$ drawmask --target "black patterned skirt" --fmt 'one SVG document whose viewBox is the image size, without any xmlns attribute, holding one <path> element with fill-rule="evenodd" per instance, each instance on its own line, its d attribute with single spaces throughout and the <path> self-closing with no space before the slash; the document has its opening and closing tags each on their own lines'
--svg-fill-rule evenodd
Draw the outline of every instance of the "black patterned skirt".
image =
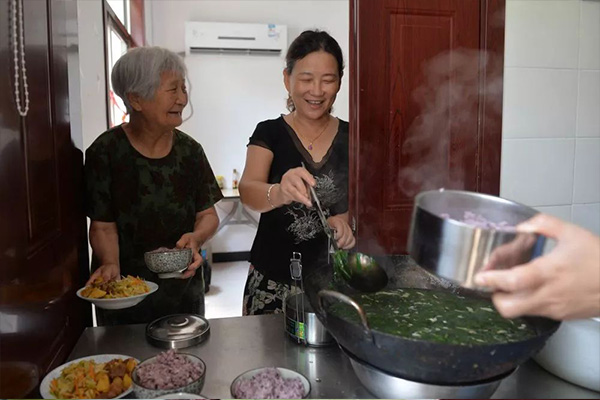
<svg viewBox="0 0 600 400">
<path fill-rule="evenodd" d="M 258 271 L 251 264 L 249 271 L 244 291 L 243 309 L 242 311 L 243 315 L 253 315 L 268 314 L 283 313 L 284 309 L 285 299 L 290 295 L 296 294 L 302 291 L 295 286 L 290 285 L 291 279 L 287 282 L 278 282 L 270 279 Z"/>
</svg>

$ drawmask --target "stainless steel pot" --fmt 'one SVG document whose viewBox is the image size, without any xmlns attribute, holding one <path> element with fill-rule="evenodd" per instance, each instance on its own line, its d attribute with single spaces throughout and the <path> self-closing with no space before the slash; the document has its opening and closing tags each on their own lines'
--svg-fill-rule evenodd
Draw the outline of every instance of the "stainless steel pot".
<svg viewBox="0 0 600 400">
<path fill-rule="evenodd" d="M 504 269 L 527 262 L 543 254 L 546 241 L 544 236 L 527 233 L 518 233 L 512 229 L 488 229 L 475 226 L 462 222 L 465 212 L 471 212 L 481 216 L 490 221 L 497 223 L 505 222 L 510 226 L 514 226 L 534 216 L 539 211 L 515 202 L 490 195 L 464 191 L 441 190 L 423 192 L 416 196 L 408 242 L 408 252 L 419 265 L 441 277 L 450 279 L 468 288 L 475 288 L 473 281 L 475 274 L 484 268 Z"/>
<path fill-rule="evenodd" d="M 311 306 L 308 297 L 302 293 L 288 296 L 285 303 L 285 330 L 288 335 L 300 343 L 304 343 L 308 345 L 317 347 L 330 345 L 334 342 L 333 338 L 318 319 Z"/>
<path fill-rule="evenodd" d="M 342 347 L 341 349 L 348 358 L 356 375 L 365 388 L 370 392 L 379 398 L 386 399 L 397 399 L 401 398 L 414 399 L 440 399 L 444 398 L 449 399 L 453 398 L 462 399 L 477 399 L 490 398 L 496 390 L 504 378 L 511 374 L 514 370 L 504 375 L 481 382 L 475 382 L 470 384 L 448 385 L 441 385 L 418 382 L 397 377 L 380 370 L 358 359 L 352 355 Z"/>
</svg>

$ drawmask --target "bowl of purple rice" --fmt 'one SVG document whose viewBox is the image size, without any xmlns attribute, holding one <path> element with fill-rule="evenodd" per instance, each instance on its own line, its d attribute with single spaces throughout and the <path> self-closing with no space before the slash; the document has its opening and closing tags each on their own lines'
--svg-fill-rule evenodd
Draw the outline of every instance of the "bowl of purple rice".
<svg viewBox="0 0 600 400">
<path fill-rule="evenodd" d="M 474 285 L 474 277 L 478 272 L 488 269 L 504 269 L 523 264 L 543 254 L 546 250 L 546 238 L 542 235 L 517 231 L 516 226 L 536 215 L 538 211 L 525 205 L 500 197 L 474 192 L 443 189 L 419 193 L 415 198 L 407 246 L 408 253 L 420 266 L 441 277 L 459 284 L 464 287 L 485 290 Z"/>
<path fill-rule="evenodd" d="M 307 378 L 303 375 L 295 371 L 289 369 L 277 367 L 263 367 L 250 370 L 243 373 L 236 377 L 233 381 L 230 388 L 231 394 L 234 399 L 286 399 L 307 398 L 310 392 L 310 384 Z"/>
<path fill-rule="evenodd" d="M 159 398 L 167 394 L 184 392 L 184 393 L 200 395 L 205 382 L 206 370 L 206 365 L 202 359 L 190 354 L 177 352 L 171 349 L 143 361 L 136 366 L 132 373 L 133 392 L 137 398 Z"/>
</svg>

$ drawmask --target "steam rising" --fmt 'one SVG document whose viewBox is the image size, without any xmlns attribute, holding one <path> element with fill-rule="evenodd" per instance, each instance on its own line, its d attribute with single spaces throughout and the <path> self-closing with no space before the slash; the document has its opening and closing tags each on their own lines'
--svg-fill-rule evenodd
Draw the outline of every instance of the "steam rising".
<svg viewBox="0 0 600 400">
<path fill-rule="evenodd" d="M 475 50 L 462 49 L 440 54 L 423 65 L 424 84 L 412 92 L 412 99 L 422 111 L 411 123 L 405 134 L 405 140 L 400 151 L 400 160 L 409 160 L 408 165 L 404 163 L 397 176 L 397 186 L 403 196 L 412 197 L 421 191 L 442 188 L 465 189 L 467 184 L 465 172 L 479 166 L 456 164 L 468 156 L 475 162 L 481 156 L 477 154 L 478 141 L 482 140 L 478 132 L 482 121 L 479 107 L 483 106 L 486 99 L 488 108 L 485 112 L 486 118 L 499 118 L 502 105 L 502 66 L 494 56 Z M 488 76 L 488 86 L 481 87 L 480 82 L 485 72 Z M 477 127 L 473 121 L 478 121 Z"/>
</svg>

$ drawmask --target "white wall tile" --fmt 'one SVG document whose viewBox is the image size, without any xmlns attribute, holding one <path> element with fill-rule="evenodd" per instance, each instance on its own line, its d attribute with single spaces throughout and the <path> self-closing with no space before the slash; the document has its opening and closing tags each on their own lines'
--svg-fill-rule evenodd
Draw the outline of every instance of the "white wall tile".
<svg viewBox="0 0 600 400">
<path fill-rule="evenodd" d="M 574 137 L 576 129 L 577 109 L 577 70 L 542 69 L 530 68 L 505 68 L 504 83 L 503 138 L 543 138 Z"/>
<path fill-rule="evenodd" d="M 577 137 L 600 137 L 600 71 L 580 71 L 579 80 L 579 89 L 577 115 Z M 597 44 L 600 49 L 600 40 Z M 600 19 L 598 23 L 600 26 Z"/>
<path fill-rule="evenodd" d="M 589 203 L 600 202 L 600 138 L 576 138 L 575 165 L 573 199 L 573 203 Z"/>
<path fill-rule="evenodd" d="M 545 67 L 558 68 L 578 68 L 578 44 L 580 6 L 579 1 L 567 0 L 545 1 L 515 0 L 508 0 L 506 6 L 505 41 L 505 66 Z"/>
<path fill-rule="evenodd" d="M 564 205 L 562 206 L 542 206 L 534 207 L 538 210 L 543 213 L 551 215 L 561 219 L 565 221 L 571 221 L 571 211 L 572 205 Z"/>
<path fill-rule="evenodd" d="M 543 213 L 551 215 L 556 217 L 564 221 L 570 222 L 571 218 L 572 206 L 570 205 L 563 206 L 550 206 L 534 207 L 538 210 Z M 545 251 L 547 252 L 551 251 L 556 245 L 556 240 L 549 240 L 546 242 Z"/>
<path fill-rule="evenodd" d="M 595 203 L 591 204 L 574 204 L 572 211 L 572 219 L 573 223 L 577 224 L 593 232 L 598 235 L 600 235 L 600 203 Z"/>
<path fill-rule="evenodd" d="M 517 139 L 515 140 L 503 140 L 501 175 L 501 196 L 510 199 L 532 206 L 564 205 L 572 203 L 574 153 L 575 139 Z"/>
<path fill-rule="evenodd" d="M 579 67 L 583 69 L 600 69 L 600 1 L 585 0 L 581 2 L 580 40 L 580 59 Z"/>
</svg>

